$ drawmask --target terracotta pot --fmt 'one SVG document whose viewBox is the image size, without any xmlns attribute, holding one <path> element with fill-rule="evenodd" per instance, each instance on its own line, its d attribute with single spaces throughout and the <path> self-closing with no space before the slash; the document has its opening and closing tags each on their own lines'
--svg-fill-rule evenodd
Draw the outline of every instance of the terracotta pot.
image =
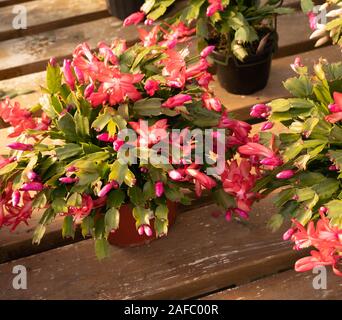
<svg viewBox="0 0 342 320">
<path fill-rule="evenodd" d="M 156 239 L 156 234 L 154 228 L 154 219 L 151 220 L 151 228 L 153 232 L 151 238 L 145 235 L 139 235 L 136 229 L 135 222 L 132 211 L 132 206 L 129 204 L 124 204 L 120 209 L 120 221 L 119 228 L 115 232 L 110 234 L 108 238 L 108 242 L 112 245 L 123 247 L 127 247 L 143 245 L 148 243 Z M 177 207 L 177 203 L 168 201 L 167 206 L 169 210 L 168 216 L 169 224 L 169 228 L 174 224 L 176 216 Z"/>
</svg>

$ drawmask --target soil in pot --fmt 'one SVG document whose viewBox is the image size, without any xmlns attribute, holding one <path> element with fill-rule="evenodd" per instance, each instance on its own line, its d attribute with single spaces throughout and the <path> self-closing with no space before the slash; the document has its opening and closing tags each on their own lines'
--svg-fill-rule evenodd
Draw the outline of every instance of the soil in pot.
<svg viewBox="0 0 342 320">
<path fill-rule="evenodd" d="M 145 235 L 139 235 L 136 228 L 135 224 L 135 220 L 133 216 L 132 210 L 132 206 L 129 204 L 124 204 L 120 209 L 120 221 L 119 228 L 115 232 L 110 234 L 108 238 L 108 242 L 112 245 L 123 247 L 129 247 L 143 245 L 157 239 L 156 234 L 154 228 L 154 222 L 152 218 L 151 222 L 152 236 L 149 237 Z M 167 204 L 169 211 L 168 216 L 169 224 L 169 228 L 174 224 L 176 216 L 177 207 L 177 203 L 168 201 Z"/>
<path fill-rule="evenodd" d="M 111 15 L 123 20 L 128 16 L 131 14 L 140 10 L 140 8 L 144 2 L 144 0 L 106 0 L 107 4 L 108 11 L 109 11 Z"/>
<path fill-rule="evenodd" d="M 212 56 L 215 61 L 216 69 L 216 73 L 221 86 L 231 93 L 236 94 L 241 94 L 245 95 L 253 93 L 263 89 L 267 84 L 269 78 L 271 67 L 273 53 L 276 47 L 277 37 L 274 31 L 275 36 L 270 36 L 262 52 L 261 53 L 248 56 L 243 62 L 239 61 L 235 56 L 227 56 L 219 52 L 213 52 Z"/>
</svg>

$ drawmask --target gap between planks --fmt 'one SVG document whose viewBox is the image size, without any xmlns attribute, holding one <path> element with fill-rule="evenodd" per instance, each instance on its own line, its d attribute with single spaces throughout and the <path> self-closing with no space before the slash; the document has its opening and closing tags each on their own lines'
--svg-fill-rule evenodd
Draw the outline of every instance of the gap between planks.
<svg viewBox="0 0 342 320">
<path fill-rule="evenodd" d="M 326 267 L 326 273 L 327 277 L 326 282 L 327 287 L 322 289 L 315 289 L 313 286 L 314 278 L 321 275 L 318 273 L 314 273 L 311 271 L 300 273 L 290 270 L 283 272 L 237 287 L 221 291 L 201 298 L 203 300 L 288 300 L 323 300 L 327 299 L 332 300 L 342 300 L 342 280 L 339 276 L 334 275 L 330 267 Z M 300 291 L 298 286 L 300 283 Z"/>
</svg>

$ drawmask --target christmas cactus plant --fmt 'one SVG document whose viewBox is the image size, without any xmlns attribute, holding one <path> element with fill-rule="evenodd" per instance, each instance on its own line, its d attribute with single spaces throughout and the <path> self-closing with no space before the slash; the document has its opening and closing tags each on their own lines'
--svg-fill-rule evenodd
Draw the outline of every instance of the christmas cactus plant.
<svg viewBox="0 0 342 320">
<path fill-rule="evenodd" d="M 315 46 L 319 46 L 327 42 L 331 39 L 333 43 L 338 45 L 342 47 L 342 0 L 329 0 L 320 5 L 315 6 L 314 2 L 311 0 L 301 0 L 302 10 L 308 15 L 310 27 L 313 31 L 310 37 L 311 39 L 318 38 Z"/>
<path fill-rule="evenodd" d="M 284 235 L 285 240 L 291 239 L 295 244 L 295 250 L 311 247 L 317 249 L 311 251 L 311 256 L 300 259 L 295 266 L 296 271 L 307 271 L 317 266 L 331 265 L 336 274 L 342 275 L 339 267 L 342 250 L 342 62 L 330 64 L 323 59 L 314 66 L 314 75 L 310 74 L 298 57 L 292 67 L 298 75 L 284 82 L 284 86 L 293 97 L 286 99 L 277 99 L 266 105 L 257 105 L 253 107 L 251 115 L 258 117 L 267 117 L 269 121 L 264 124 L 264 128 L 271 129 L 274 123 L 282 123 L 284 130 L 278 136 L 268 131 L 262 133 L 260 141 L 267 145 L 271 139 L 283 163 L 278 164 L 275 169 L 257 182 L 255 191 L 265 195 L 276 189 L 281 188 L 275 199 L 275 203 L 279 208 L 279 212 L 270 219 L 270 226 L 276 230 L 286 218 L 293 220 L 293 225 Z"/>
<path fill-rule="evenodd" d="M 256 195 L 251 191 L 258 175 L 253 172 L 253 164 L 248 157 L 239 165 L 235 157 L 237 148 L 248 142 L 249 124 L 231 118 L 208 86 L 212 78 L 206 70 L 208 66 L 207 55 L 212 51 L 210 47 L 203 50 L 200 56 L 190 58 L 187 48 L 179 52 L 168 47 L 164 40 L 149 44 L 142 42 L 127 48 L 125 41 L 116 40 L 109 46 L 101 42 L 93 53 L 85 42 L 74 50 L 72 60 L 65 60 L 62 67 L 52 58 L 47 68 L 46 84 L 42 89 L 42 96 L 37 104 L 29 110 L 7 99 L 0 102 L 0 117 L 13 127 L 9 137 L 17 139 L 8 145 L 9 154 L 1 158 L 0 170 L 1 188 L 0 211 L 0 227 L 9 227 L 13 230 L 21 222 L 28 223 L 33 213 L 41 216 L 39 224 L 35 230 L 33 242 L 39 243 L 52 220 L 60 216 L 64 217 L 62 231 L 63 237 L 74 237 L 76 228 L 80 227 L 84 236 L 91 236 L 97 241 L 95 246 L 98 257 L 104 257 L 107 253 L 109 235 L 120 228 L 120 221 L 126 217 L 120 215 L 121 205 L 130 204 L 133 208 L 132 213 L 135 219 L 137 232 L 141 235 L 152 236 L 152 227 L 158 237 L 168 233 L 168 201 L 190 204 L 194 194 L 200 197 L 203 189 L 210 190 L 221 207 L 227 211 L 227 220 L 232 214 L 245 218 Z M 214 164 L 223 161 L 221 167 Z M 40 113 L 39 117 L 32 116 Z"/>
<path fill-rule="evenodd" d="M 254 55 L 258 52 L 262 51 L 269 37 L 274 36 L 273 32 L 275 27 L 273 21 L 274 15 L 291 13 L 292 9 L 279 7 L 283 1 L 268 1 L 262 4 L 258 1 L 245 0 L 241 1 L 211 0 L 188 0 L 184 8 L 180 7 L 179 11 L 171 18 L 167 21 L 172 24 L 184 23 L 189 26 L 195 22 L 196 26 L 196 34 L 199 39 L 199 46 L 201 49 L 209 44 L 215 46 L 217 51 L 226 55 L 231 54 L 242 61 L 249 55 Z M 133 24 L 137 24 L 145 19 L 145 24 L 150 24 L 164 15 L 168 8 L 176 2 L 175 0 L 146 0 L 140 11 L 128 17 L 124 22 L 125 25 Z"/>
</svg>

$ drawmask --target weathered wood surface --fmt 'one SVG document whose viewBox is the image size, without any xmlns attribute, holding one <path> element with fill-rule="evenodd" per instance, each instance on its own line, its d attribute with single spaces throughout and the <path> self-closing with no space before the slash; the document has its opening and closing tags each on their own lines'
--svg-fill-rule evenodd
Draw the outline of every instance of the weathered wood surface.
<svg viewBox="0 0 342 320">
<path fill-rule="evenodd" d="M 38 224 L 41 216 L 39 212 L 36 212 L 29 221 L 29 225 L 21 224 L 13 231 L 6 228 L 0 229 L 0 263 L 2 263 L 28 256 L 80 241 L 84 240 L 79 229 L 77 231 L 74 239 L 64 239 L 61 232 L 63 221 L 63 216 L 57 216 L 55 220 L 47 227 L 47 230 L 43 240 L 39 246 L 32 244 L 32 239 L 35 228 Z M 195 208 L 199 210 L 202 207 L 211 202 L 208 196 L 205 196 L 194 201 L 192 205 L 188 206 L 179 205 L 178 209 L 178 213 L 180 213 L 191 210 Z"/>
<path fill-rule="evenodd" d="M 115 247 L 111 247 L 111 257 L 99 262 L 94 255 L 94 244 L 92 240 L 86 240 L 0 265 L 0 299 L 155 299 L 190 298 L 231 286 L 246 283 L 260 277 L 292 267 L 294 260 L 298 259 L 298 254 L 292 250 L 289 244 L 281 240 L 283 229 L 273 235 L 265 228 L 265 221 L 273 210 L 271 201 L 264 201 L 255 206 L 249 222 L 239 221 L 225 222 L 224 217 L 214 218 L 210 213 L 217 208 L 211 205 L 180 214 L 168 237 L 153 242 L 143 247 L 119 249 Z M 28 289 L 19 291 L 12 289 L 12 267 L 19 264 L 26 266 L 28 271 Z"/>
<path fill-rule="evenodd" d="M 95 47 L 99 41 L 105 41 L 109 42 L 115 37 L 120 37 L 125 38 L 129 42 L 137 41 L 138 36 L 135 26 L 123 28 L 121 21 L 113 17 L 110 17 L 86 23 L 23 37 L 1 42 L 0 61 L 0 80 L 15 77 L 21 75 L 40 71 L 44 70 L 47 61 L 53 56 L 61 59 L 70 55 L 77 44 L 86 41 L 90 43 L 91 47 Z M 278 32 L 280 36 L 278 56 L 282 56 L 290 54 L 288 48 L 292 47 L 296 50 L 290 50 L 292 54 L 307 51 L 310 47 L 302 47 L 303 41 L 309 33 L 309 28 L 307 22 L 307 18 L 301 13 L 295 13 L 290 17 L 282 16 L 278 18 L 279 24 Z M 303 34 L 303 29 L 308 29 L 307 33 Z M 286 23 L 281 22 L 286 18 Z M 286 24 L 290 21 L 290 25 Z M 296 30 L 301 30 L 300 33 Z"/>
<path fill-rule="evenodd" d="M 327 267 L 327 284 L 326 289 L 314 289 L 313 284 L 314 278 L 318 275 L 311 272 L 299 273 L 292 270 L 273 275 L 242 286 L 216 293 L 203 298 L 205 300 L 290 300 L 323 300 L 327 299 L 332 300 L 342 300 L 342 279 L 333 274 L 330 267 Z"/>
<path fill-rule="evenodd" d="M 35 1 L 33 0 L 0 0 L 0 7 L 4 7 L 6 6 L 20 4 L 32 1 Z"/>
<path fill-rule="evenodd" d="M 281 83 L 288 78 L 295 75 L 289 65 L 293 62 L 296 55 L 274 60 L 272 64 L 270 79 L 265 89 L 248 96 L 243 96 L 231 94 L 221 87 L 217 80 L 213 84 L 214 91 L 226 107 L 236 115 L 240 120 L 246 120 L 250 119 L 249 112 L 251 106 L 258 103 L 268 102 L 273 99 L 288 96 L 288 92 L 283 87 Z M 24 106 L 28 107 L 37 103 L 39 96 L 39 85 L 45 84 L 45 72 L 41 72 L 11 79 L 0 81 L 0 91 L 7 91 L 14 88 L 18 91 L 36 91 L 26 95 L 20 95 L 13 100 L 19 101 Z M 340 50 L 336 47 L 331 46 L 320 48 L 301 54 L 300 55 L 304 64 L 311 65 L 323 56 L 331 62 L 336 62 L 341 60 L 341 55 Z"/>
<path fill-rule="evenodd" d="M 95 47 L 99 41 L 105 41 L 110 42 L 116 37 L 124 38 L 129 42 L 133 42 L 137 40 L 137 33 L 134 26 L 125 28 L 122 27 L 122 21 L 114 17 L 110 17 L 59 29 L 52 30 L 37 34 L 23 37 L 1 42 L 0 61 L 0 79 L 6 79 L 24 74 L 36 72 L 44 70 L 47 62 L 52 56 L 57 57 L 61 60 L 65 57 L 70 56 L 77 44 L 84 42 L 88 42 L 91 47 Z"/>
<path fill-rule="evenodd" d="M 0 21 L 0 41 L 6 40 L 18 37 L 37 33 L 64 27 L 102 18 L 109 16 L 105 0 L 80 0 L 76 1 L 62 0 L 37 0 L 23 4 L 26 10 L 27 16 L 27 28 L 17 30 L 13 28 L 13 20 L 17 14 L 11 12 L 15 6 L 11 5 L 0 9 L 1 20 Z"/>
</svg>

